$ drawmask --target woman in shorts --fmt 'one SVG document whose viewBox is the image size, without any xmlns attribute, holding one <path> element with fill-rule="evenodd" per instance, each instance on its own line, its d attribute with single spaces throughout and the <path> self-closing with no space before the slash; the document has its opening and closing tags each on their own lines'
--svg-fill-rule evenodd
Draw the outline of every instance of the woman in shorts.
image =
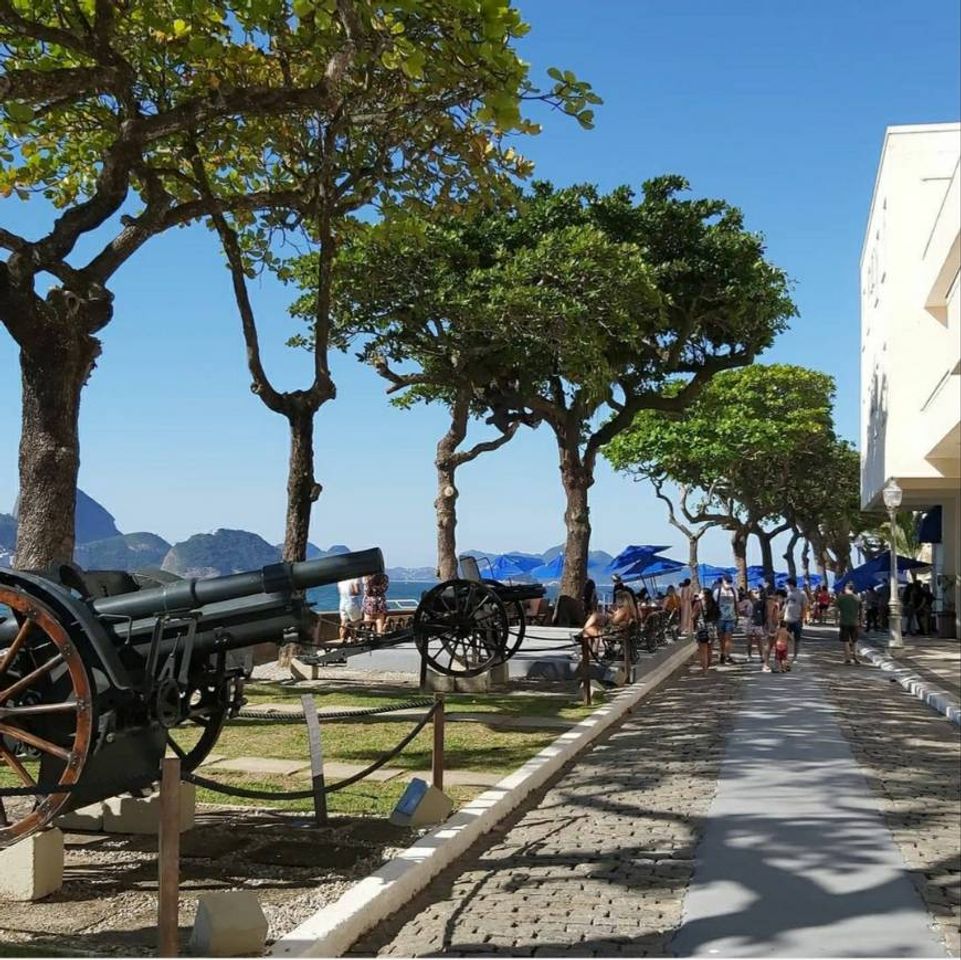
<svg viewBox="0 0 961 960">
<path fill-rule="evenodd" d="M 389 585 L 389 579 L 386 573 L 378 573 L 366 577 L 364 582 L 365 594 L 363 604 L 363 615 L 365 624 L 374 624 L 375 632 L 379 635 L 385 632 L 387 616 L 387 604 L 386 595 Z"/>
</svg>

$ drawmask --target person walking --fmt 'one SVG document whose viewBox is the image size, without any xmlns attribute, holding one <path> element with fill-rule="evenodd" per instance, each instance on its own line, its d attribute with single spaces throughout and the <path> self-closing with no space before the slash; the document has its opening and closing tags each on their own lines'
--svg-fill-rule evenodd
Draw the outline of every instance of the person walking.
<svg viewBox="0 0 961 960">
<path fill-rule="evenodd" d="M 690 637 L 693 632 L 693 618 L 694 592 L 690 578 L 686 578 L 681 582 L 679 593 L 680 634 L 686 637 Z"/>
<path fill-rule="evenodd" d="M 736 626 L 738 598 L 730 576 L 725 574 L 720 583 L 713 592 L 713 598 L 717 608 L 717 626 L 719 657 L 719 664 L 727 663 L 731 664 L 735 662 L 730 654 L 733 635 Z"/>
<path fill-rule="evenodd" d="M 378 573 L 367 576 L 364 581 L 365 593 L 363 604 L 364 623 L 373 624 L 377 634 L 381 635 L 385 632 L 388 610 L 386 596 L 389 585 L 389 579 L 386 573 Z"/>
<path fill-rule="evenodd" d="M 865 593 L 863 598 L 865 613 L 865 628 L 868 633 L 880 630 L 880 602 L 878 592 L 875 587 L 870 587 Z"/>
<path fill-rule="evenodd" d="M 340 624 L 339 629 L 339 639 L 343 642 L 352 634 L 353 628 L 363 619 L 363 607 L 362 602 L 363 584 L 361 578 L 353 578 L 338 582 Z"/>
<path fill-rule="evenodd" d="M 861 601 L 855 592 L 853 584 L 848 581 L 842 593 L 837 599 L 837 604 L 839 620 L 839 640 L 844 646 L 844 665 L 861 663 L 856 652 L 856 645 L 860 620 Z"/>
<path fill-rule="evenodd" d="M 803 624 L 808 602 L 805 593 L 798 589 L 797 581 L 790 577 L 786 582 L 786 594 L 784 601 L 782 616 L 787 629 L 793 639 L 792 663 L 797 661 L 801 644 Z"/>
</svg>

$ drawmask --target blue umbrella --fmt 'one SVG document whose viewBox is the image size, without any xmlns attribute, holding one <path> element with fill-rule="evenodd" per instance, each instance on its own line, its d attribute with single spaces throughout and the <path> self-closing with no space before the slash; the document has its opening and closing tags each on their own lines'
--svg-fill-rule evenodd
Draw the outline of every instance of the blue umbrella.
<svg viewBox="0 0 961 960">
<path fill-rule="evenodd" d="M 557 554 L 549 563 L 536 567 L 529 571 L 532 576 L 539 580 L 552 580 L 557 579 L 563 574 L 564 560 L 563 554 Z"/>
<path fill-rule="evenodd" d="M 667 545 L 629 545 L 622 550 L 608 565 L 606 569 L 608 573 L 642 561 L 649 561 L 657 554 L 664 550 L 668 549 Z"/>
<path fill-rule="evenodd" d="M 735 571 L 729 567 L 724 568 L 705 563 L 698 563 L 697 568 L 698 578 L 702 586 L 709 585 L 715 581 L 726 576 L 733 576 Z"/>
<path fill-rule="evenodd" d="M 528 572 L 542 565 L 543 561 L 541 557 L 519 553 L 507 553 L 499 556 L 497 559 L 501 559 L 508 560 L 523 571 Z"/>
<path fill-rule="evenodd" d="M 641 561 L 632 565 L 622 572 L 622 577 L 632 576 L 644 576 L 653 577 L 677 572 L 685 567 L 684 563 L 665 557 L 655 557 L 647 561 Z"/>
<path fill-rule="evenodd" d="M 508 555 L 501 555 L 490 561 L 490 577 L 495 580 L 504 580 L 524 576 L 527 572 L 524 568 L 519 565 Z"/>
<path fill-rule="evenodd" d="M 835 582 L 835 590 L 842 590 L 848 582 L 852 582 L 857 591 L 862 591 L 875 584 L 883 581 L 889 576 L 890 566 L 890 551 L 885 551 L 863 565 L 851 570 Z M 926 567 L 930 565 L 912 558 L 898 555 L 896 559 L 897 570 L 899 574 L 911 570 Z"/>
</svg>

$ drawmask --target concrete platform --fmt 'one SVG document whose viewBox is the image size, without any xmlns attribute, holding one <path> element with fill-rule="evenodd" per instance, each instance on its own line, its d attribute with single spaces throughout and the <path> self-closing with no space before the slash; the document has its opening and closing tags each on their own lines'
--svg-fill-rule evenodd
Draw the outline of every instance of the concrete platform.
<svg viewBox="0 0 961 960">
<path fill-rule="evenodd" d="M 219 772 L 227 772 L 251 774 L 288 776 L 304 770 L 310 770 L 309 761 L 243 756 L 231 759 L 221 760 L 205 767 L 205 772 L 213 774 Z"/>
</svg>

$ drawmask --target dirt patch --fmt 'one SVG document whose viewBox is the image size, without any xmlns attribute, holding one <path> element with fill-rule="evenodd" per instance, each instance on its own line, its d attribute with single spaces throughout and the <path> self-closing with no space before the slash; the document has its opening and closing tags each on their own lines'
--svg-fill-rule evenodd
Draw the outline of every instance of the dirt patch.
<svg viewBox="0 0 961 960">
<path fill-rule="evenodd" d="M 211 890 L 250 889 L 257 893 L 269 923 L 269 942 L 284 934 L 412 842 L 417 833 L 374 818 L 339 817 L 318 829 L 305 816 L 253 810 L 207 809 L 198 814 L 195 828 L 182 836 L 180 925 L 182 946 L 185 953 L 200 894 Z M 142 836 L 65 834 L 65 884 L 59 892 L 37 903 L 0 903 L 0 956 L 17 954 L 150 956 L 156 954 L 157 867 L 155 838 Z"/>
</svg>

